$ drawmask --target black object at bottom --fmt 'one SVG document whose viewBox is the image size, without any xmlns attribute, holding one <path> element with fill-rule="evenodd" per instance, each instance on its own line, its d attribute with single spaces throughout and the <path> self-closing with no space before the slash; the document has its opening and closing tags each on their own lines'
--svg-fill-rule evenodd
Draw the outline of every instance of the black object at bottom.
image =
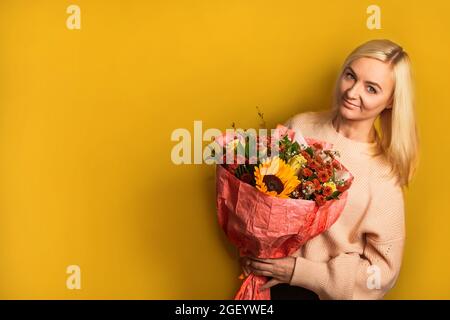
<svg viewBox="0 0 450 320">
<path fill-rule="evenodd" d="M 271 300 L 320 300 L 317 294 L 309 290 L 302 287 L 296 286 L 292 286 L 286 283 L 282 283 L 274 286 L 270 288 Z"/>
</svg>

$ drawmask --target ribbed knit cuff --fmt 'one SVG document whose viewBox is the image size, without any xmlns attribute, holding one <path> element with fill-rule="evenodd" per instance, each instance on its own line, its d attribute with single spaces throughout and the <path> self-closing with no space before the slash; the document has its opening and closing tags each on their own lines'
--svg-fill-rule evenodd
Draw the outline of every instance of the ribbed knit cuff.
<svg viewBox="0 0 450 320">
<path fill-rule="evenodd" d="M 327 264 L 323 262 L 316 262 L 300 257 L 296 257 L 295 267 L 293 273 L 291 280 L 289 284 L 302 287 L 312 291 L 318 294 L 323 291 L 327 284 L 328 280 Z"/>
</svg>

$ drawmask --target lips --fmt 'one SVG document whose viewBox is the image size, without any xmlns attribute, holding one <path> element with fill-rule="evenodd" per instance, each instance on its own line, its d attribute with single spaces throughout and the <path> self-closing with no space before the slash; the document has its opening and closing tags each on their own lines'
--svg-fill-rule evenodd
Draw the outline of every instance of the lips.
<svg viewBox="0 0 450 320">
<path fill-rule="evenodd" d="M 360 107 L 350 102 L 344 98 L 342 98 L 343 101 L 345 105 L 350 106 L 355 108 L 359 108 Z"/>
</svg>

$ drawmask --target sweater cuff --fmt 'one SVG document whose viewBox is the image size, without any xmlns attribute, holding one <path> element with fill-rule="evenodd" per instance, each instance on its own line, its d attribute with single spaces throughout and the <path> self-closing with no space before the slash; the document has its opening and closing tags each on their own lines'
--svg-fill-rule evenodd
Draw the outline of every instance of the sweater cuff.
<svg viewBox="0 0 450 320">
<path fill-rule="evenodd" d="M 322 262 L 316 262 L 306 259 L 302 257 L 296 257 L 296 259 L 293 274 L 289 284 L 294 286 L 298 286 L 312 291 L 318 294 L 319 292 L 323 291 L 327 284 L 328 280 L 327 264 Z"/>
</svg>

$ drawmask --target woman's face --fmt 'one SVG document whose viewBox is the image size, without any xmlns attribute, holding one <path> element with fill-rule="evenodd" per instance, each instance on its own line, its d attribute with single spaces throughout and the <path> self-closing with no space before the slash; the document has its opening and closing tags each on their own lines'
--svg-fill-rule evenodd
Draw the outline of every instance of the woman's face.
<svg viewBox="0 0 450 320">
<path fill-rule="evenodd" d="M 338 96 L 339 111 L 342 117 L 349 120 L 361 120 L 374 119 L 386 108 L 391 108 L 391 99 L 394 88 L 394 81 L 392 69 L 387 63 L 371 58 L 364 57 L 354 61 L 346 68 L 341 76 L 339 83 L 339 98 Z"/>
</svg>

